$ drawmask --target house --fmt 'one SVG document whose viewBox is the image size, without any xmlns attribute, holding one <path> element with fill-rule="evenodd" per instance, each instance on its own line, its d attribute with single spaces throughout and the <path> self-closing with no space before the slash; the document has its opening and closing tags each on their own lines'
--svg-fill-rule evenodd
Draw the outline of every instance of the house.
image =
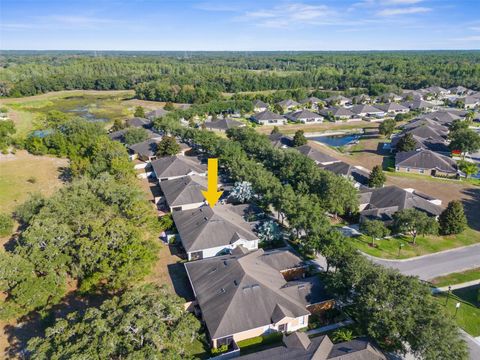
<svg viewBox="0 0 480 360">
<path fill-rule="evenodd" d="M 293 145 L 293 138 L 289 136 L 286 136 L 280 133 L 273 133 L 268 136 L 269 139 L 274 148 L 283 148 L 292 147 Z"/>
<path fill-rule="evenodd" d="M 199 161 L 198 158 L 189 156 L 179 155 L 163 157 L 151 162 L 154 176 L 158 179 L 159 182 L 183 177 L 190 175 L 206 175 L 206 166 Z"/>
<path fill-rule="evenodd" d="M 272 252 L 261 249 L 247 253 L 240 247 L 232 251 L 232 255 L 222 256 L 186 263 L 185 267 L 196 299 L 194 306 L 200 312 L 214 349 L 224 345 L 229 346 L 243 340 L 275 332 L 291 332 L 308 327 L 310 313 L 319 313 L 332 307 L 334 302 L 327 293 L 319 277 L 301 278 L 292 282 L 286 280 L 280 272 L 287 268 L 294 269 L 302 260 L 285 248 L 274 250 L 275 257 L 271 258 Z"/>
<path fill-rule="evenodd" d="M 403 90 L 402 95 L 403 100 L 408 101 L 419 100 L 423 100 L 424 93 L 420 91 L 416 90 Z"/>
<path fill-rule="evenodd" d="M 286 114 L 285 117 L 292 121 L 296 122 L 300 122 L 305 124 L 318 123 L 322 123 L 324 118 L 320 115 L 316 113 L 314 113 L 308 110 L 303 109 Z"/>
<path fill-rule="evenodd" d="M 402 103 L 403 106 L 407 107 L 411 110 L 428 111 L 436 110 L 435 109 L 435 105 L 426 101 L 419 99 L 415 99 L 412 101 L 407 101 Z"/>
<path fill-rule="evenodd" d="M 110 132 L 108 135 L 111 140 L 120 142 L 125 143 L 125 139 L 124 137 L 128 130 L 128 128 L 127 128 L 116 131 Z M 161 140 L 163 136 L 149 129 L 144 129 L 147 133 L 149 139 Z"/>
<path fill-rule="evenodd" d="M 156 118 L 160 118 L 169 113 L 165 110 L 161 108 L 158 109 L 154 110 L 146 114 L 146 118 L 152 121 L 156 119 Z"/>
<path fill-rule="evenodd" d="M 439 98 L 443 98 L 447 96 L 449 93 L 449 91 L 439 86 L 431 86 L 421 90 L 423 92 L 426 94 L 431 94 L 435 97 Z"/>
<path fill-rule="evenodd" d="M 320 111 L 320 114 L 326 118 L 331 119 L 333 118 L 334 121 L 340 121 L 344 120 L 348 121 L 361 120 L 361 118 L 355 116 L 355 114 L 349 109 L 341 107 L 330 107 Z"/>
<path fill-rule="evenodd" d="M 458 86 L 450 88 L 448 90 L 450 94 L 460 96 L 469 95 L 469 94 L 471 91 L 465 87 L 461 86 Z"/>
<path fill-rule="evenodd" d="M 207 191 L 207 180 L 206 176 L 193 175 L 160 182 L 160 187 L 167 205 L 171 212 L 177 211 L 188 210 L 198 208 L 205 204 L 205 199 L 201 191 Z"/>
<path fill-rule="evenodd" d="M 304 99 L 300 101 L 301 106 L 302 105 L 311 107 L 313 109 L 318 110 L 319 108 L 324 106 L 324 102 L 320 99 L 312 96 Z"/>
<path fill-rule="evenodd" d="M 362 186 L 368 186 L 368 180 L 370 175 L 367 169 L 351 165 L 342 161 L 338 161 L 321 167 L 323 169 L 345 177 L 351 177 L 355 182 L 355 187 L 358 188 Z"/>
<path fill-rule="evenodd" d="M 391 142 L 391 149 L 392 151 L 396 150 L 397 145 L 401 138 L 407 133 L 411 134 L 416 144 L 415 150 L 423 149 L 449 154 L 450 152 L 447 140 L 448 128 L 430 119 L 418 119 L 409 123 L 404 126 L 404 131 L 394 136 Z"/>
<path fill-rule="evenodd" d="M 480 105 L 480 98 L 473 96 L 468 96 L 461 98 L 457 99 L 457 102 L 459 102 L 463 103 L 463 107 L 466 109 L 473 109 Z"/>
<path fill-rule="evenodd" d="M 287 99 L 276 103 L 276 104 L 282 107 L 284 110 L 285 111 L 291 110 L 300 106 L 301 105 L 297 102 L 291 99 Z"/>
<path fill-rule="evenodd" d="M 416 150 L 405 152 L 400 152 L 396 154 L 395 161 L 395 167 L 396 171 L 422 174 L 434 176 L 455 176 L 458 172 L 456 162 L 451 158 L 429 150 L 425 150 Z"/>
<path fill-rule="evenodd" d="M 148 119 L 139 117 L 133 117 L 135 118 L 127 119 L 126 123 L 128 127 L 144 128 L 147 129 L 152 127 L 152 121 Z"/>
<path fill-rule="evenodd" d="M 353 97 L 352 98 L 352 103 L 355 104 L 366 104 L 371 102 L 372 101 L 371 97 L 365 94 L 360 94 L 362 95 L 357 95 Z"/>
<path fill-rule="evenodd" d="M 252 115 L 251 120 L 259 124 L 264 125 L 284 125 L 286 122 L 286 118 L 283 116 L 272 112 L 268 110 Z"/>
<path fill-rule="evenodd" d="M 324 165 L 328 165 L 337 162 L 341 161 L 335 158 L 316 149 L 315 149 L 309 145 L 302 145 L 304 146 L 296 147 L 295 149 L 304 155 L 316 162 L 316 164 Z"/>
<path fill-rule="evenodd" d="M 374 107 L 368 104 L 360 104 L 354 106 L 350 109 L 353 113 L 360 117 L 377 118 L 381 118 L 385 115 L 384 111 L 376 107 Z"/>
<path fill-rule="evenodd" d="M 410 134 L 424 138 L 428 138 L 429 137 L 439 139 L 446 139 L 448 132 L 448 128 L 439 124 L 431 124 L 427 121 L 423 120 L 417 120 L 405 125 L 404 129 L 405 129 L 404 133 L 410 133 Z"/>
<path fill-rule="evenodd" d="M 148 140 L 135 144 L 128 146 L 128 151 L 130 155 L 130 160 L 138 159 L 145 162 L 149 162 L 156 159 L 156 153 L 158 149 L 157 145 L 158 141 L 155 139 L 148 139 Z"/>
<path fill-rule="evenodd" d="M 381 104 L 377 104 L 375 107 L 390 115 L 402 114 L 405 113 L 409 112 L 409 108 L 395 102 L 387 102 L 389 103 Z"/>
<path fill-rule="evenodd" d="M 173 219 L 177 228 L 180 240 L 187 254 L 189 260 L 195 260 L 213 257 L 218 255 L 227 253 L 240 245 L 249 250 L 257 249 L 259 240 L 257 235 L 252 230 L 250 224 L 245 221 L 242 217 L 232 210 L 232 205 L 217 205 L 212 209 L 209 205 L 204 205 L 199 208 L 173 212 Z"/>
<path fill-rule="evenodd" d="M 325 99 L 325 103 L 326 102 L 331 106 L 345 106 L 352 103 L 352 100 L 348 98 L 341 95 L 335 95 Z"/>
<path fill-rule="evenodd" d="M 448 146 L 448 142 L 446 140 L 439 138 L 433 138 L 429 137 L 425 138 L 419 136 L 413 135 L 413 139 L 415 142 L 415 150 L 430 150 L 436 152 L 447 154 L 450 154 L 450 150 Z M 403 134 L 401 134 L 392 138 L 391 145 L 391 152 L 395 151 L 398 143 L 403 136 Z"/>
<path fill-rule="evenodd" d="M 247 126 L 243 123 L 239 121 L 227 118 L 222 119 L 203 123 L 204 124 L 206 129 L 216 131 L 222 132 L 226 132 L 229 129 L 239 127 L 243 127 Z"/>
<path fill-rule="evenodd" d="M 304 332 L 295 332 L 289 335 L 283 335 L 282 345 L 270 348 L 239 357 L 238 360 L 288 360 L 292 359 L 303 360 L 385 360 L 387 359 L 381 351 L 364 337 L 348 341 L 333 344 L 328 335 L 323 335 L 311 338 Z"/>
<path fill-rule="evenodd" d="M 359 197 L 360 223 L 366 219 L 390 222 L 393 218 L 393 214 L 404 209 L 414 209 L 425 212 L 430 216 L 439 216 L 443 210 L 441 206 L 441 201 L 424 194 L 418 192 L 413 189 L 403 189 L 396 186 L 388 186 L 381 188 L 360 188 Z"/>
<path fill-rule="evenodd" d="M 390 92 L 382 95 L 377 99 L 378 102 L 385 103 L 390 103 L 400 101 L 404 98 L 403 97 L 394 93 Z"/>
<path fill-rule="evenodd" d="M 253 102 L 253 106 L 254 112 L 263 112 L 267 110 L 268 110 L 269 106 L 268 104 L 260 100 L 256 100 Z"/>
<path fill-rule="evenodd" d="M 451 124 L 454 120 L 462 119 L 462 118 L 466 113 L 467 112 L 450 109 L 448 110 L 441 110 L 422 115 L 420 118 L 425 119 L 430 119 L 435 121 L 441 124 L 442 125 L 447 125 Z"/>
</svg>

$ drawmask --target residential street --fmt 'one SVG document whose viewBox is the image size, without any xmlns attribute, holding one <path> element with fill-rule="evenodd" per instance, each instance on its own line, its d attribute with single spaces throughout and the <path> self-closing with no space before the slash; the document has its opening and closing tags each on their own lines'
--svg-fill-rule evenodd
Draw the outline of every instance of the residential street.
<svg viewBox="0 0 480 360">
<path fill-rule="evenodd" d="M 480 244 L 470 246 L 419 257 L 408 260 L 387 260 L 375 258 L 367 255 L 373 262 L 389 267 L 396 268 L 406 275 L 415 275 L 424 280 L 428 280 L 439 276 L 474 268 L 480 267 Z"/>
</svg>

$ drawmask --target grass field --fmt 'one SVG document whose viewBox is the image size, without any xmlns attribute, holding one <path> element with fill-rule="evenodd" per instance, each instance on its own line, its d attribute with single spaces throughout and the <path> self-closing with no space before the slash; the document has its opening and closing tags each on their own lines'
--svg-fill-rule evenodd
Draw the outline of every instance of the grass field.
<svg viewBox="0 0 480 360">
<path fill-rule="evenodd" d="M 357 121 L 359 122 L 349 123 L 340 122 L 336 123 L 330 122 L 326 122 L 319 124 L 313 124 L 309 125 L 305 124 L 287 124 L 279 127 L 281 132 L 284 134 L 293 134 L 298 130 L 302 130 L 306 133 L 321 132 L 328 130 L 360 130 L 366 128 L 377 128 L 378 124 L 369 122 L 361 121 Z M 270 134 L 274 126 L 260 126 L 256 128 L 258 132 L 266 134 Z"/>
<path fill-rule="evenodd" d="M 460 328 L 461 328 L 474 337 L 480 336 L 480 296 L 479 298 L 480 285 L 476 285 L 456 290 L 453 290 L 447 302 L 447 292 L 436 296 L 437 300 L 444 306 L 446 307 L 449 314 L 454 318 Z M 457 302 L 461 304 L 455 317 L 456 307 Z"/>
<path fill-rule="evenodd" d="M 441 276 L 433 279 L 430 282 L 437 287 L 442 287 L 450 285 L 460 284 L 476 280 L 480 280 L 480 268 L 477 268 L 457 273 L 453 273 L 445 276 Z"/>
<path fill-rule="evenodd" d="M 59 178 L 60 170 L 63 167 L 68 166 L 68 160 L 44 156 L 34 156 L 29 154 L 25 151 L 19 151 L 14 155 L 0 155 L 0 212 L 7 213 L 12 212 L 17 205 L 25 201 L 31 193 L 39 192 L 45 195 L 49 195 L 61 186 L 62 182 Z"/>
<path fill-rule="evenodd" d="M 363 235 L 355 238 L 351 238 L 351 243 L 359 250 L 372 256 L 389 259 L 404 259 L 433 253 L 454 248 L 475 244 L 480 242 L 480 232 L 469 228 L 460 234 L 451 236 L 425 236 L 427 237 L 417 236 L 416 245 L 412 245 L 412 237 L 398 237 L 387 239 L 375 240 L 376 247 L 371 246 L 371 238 Z M 399 255 L 400 244 L 404 244 L 402 248 Z"/>
</svg>

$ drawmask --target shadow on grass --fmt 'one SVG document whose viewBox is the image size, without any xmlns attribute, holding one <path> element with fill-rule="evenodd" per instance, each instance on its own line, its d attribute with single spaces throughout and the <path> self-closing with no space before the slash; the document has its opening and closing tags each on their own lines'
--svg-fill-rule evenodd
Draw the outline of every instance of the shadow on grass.
<svg viewBox="0 0 480 360">
<path fill-rule="evenodd" d="M 468 196 L 468 198 L 462 200 L 466 217 L 467 217 L 468 223 L 471 228 L 480 232 L 480 188 L 469 188 L 462 190 L 462 193 Z"/>
</svg>

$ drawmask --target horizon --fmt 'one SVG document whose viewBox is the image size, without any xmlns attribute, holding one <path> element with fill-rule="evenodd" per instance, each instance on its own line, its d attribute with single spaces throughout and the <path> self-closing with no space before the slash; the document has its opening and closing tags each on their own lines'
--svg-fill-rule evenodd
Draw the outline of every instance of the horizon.
<svg viewBox="0 0 480 360">
<path fill-rule="evenodd" d="M 464 0 L 453 3 L 447 0 L 351 0 L 279 1 L 265 0 L 255 2 L 251 0 L 222 2 L 217 0 L 196 1 L 192 0 L 170 1 L 137 0 L 133 1 L 105 0 L 93 0 L 66 2 L 58 0 L 39 1 L 29 0 L 2 0 L 2 10 L 0 14 L 0 49 L 15 51 L 194 51 L 279 52 L 286 51 L 305 52 L 328 51 L 403 51 L 480 50 L 480 20 L 474 15 L 480 13 L 480 2 Z"/>
</svg>

